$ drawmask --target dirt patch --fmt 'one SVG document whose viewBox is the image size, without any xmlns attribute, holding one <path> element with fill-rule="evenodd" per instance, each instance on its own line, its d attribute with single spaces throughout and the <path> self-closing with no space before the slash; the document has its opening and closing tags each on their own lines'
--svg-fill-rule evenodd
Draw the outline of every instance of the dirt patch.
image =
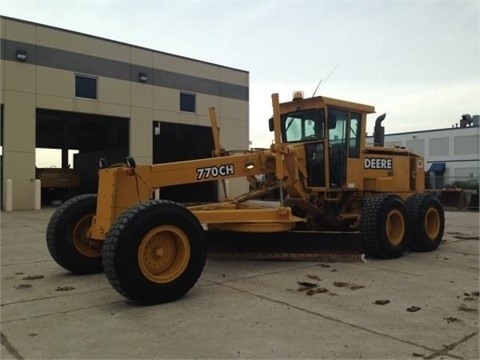
<svg viewBox="0 0 480 360">
<path fill-rule="evenodd" d="M 298 285 L 300 285 L 300 287 L 307 288 L 313 288 L 318 286 L 317 284 L 308 282 L 297 282 Z"/>
<path fill-rule="evenodd" d="M 30 284 L 20 284 L 16 286 L 15 289 L 20 290 L 24 290 L 32 288 L 32 285 Z"/>
<path fill-rule="evenodd" d="M 362 285 L 360 285 L 344 282 L 335 282 L 332 284 L 336 287 L 339 287 L 348 288 L 351 290 L 356 290 L 361 289 L 366 287 Z"/>
<path fill-rule="evenodd" d="M 467 312 L 478 312 L 478 309 L 476 308 L 469 307 L 464 304 L 462 304 L 458 306 L 458 310 L 460 311 Z"/>
<path fill-rule="evenodd" d="M 457 239 L 464 240 L 479 240 L 479 237 L 478 236 L 462 235 L 454 235 L 453 237 Z"/>
<path fill-rule="evenodd" d="M 388 299 L 377 299 L 379 300 L 375 300 L 373 304 L 378 305 L 385 305 L 390 303 L 390 300 Z"/>
<path fill-rule="evenodd" d="M 64 286 L 62 287 L 60 286 L 56 288 L 55 291 L 69 291 L 75 289 L 74 287 L 70 286 Z"/>
<path fill-rule="evenodd" d="M 447 323 L 450 323 L 460 321 L 458 318 L 454 317 L 446 317 L 443 319 L 447 321 Z"/>
<path fill-rule="evenodd" d="M 34 275 L 32 276 L 28 276 L 21 279 L 25 280 L 35 280 L 42 279 L 46 278 L 42 275 Z"/>
<path fill-rule="evenodd" d="M 421 307 L 416 306 L 412 306 L 406 309 L 409 312 L 416 312 L 422 309 L 421 308 Z"/>
</svg>

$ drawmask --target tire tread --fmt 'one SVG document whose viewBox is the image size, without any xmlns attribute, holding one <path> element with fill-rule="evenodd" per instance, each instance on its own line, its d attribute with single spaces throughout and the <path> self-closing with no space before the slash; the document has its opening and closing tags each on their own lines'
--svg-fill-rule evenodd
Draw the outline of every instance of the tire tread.
<svg viewBox="0 0 480 360">
<path fill-rule="evenodd" d="M 102 264 L 101 257 L 95 258 L 88 258 L 79 253 L 75 254 L 76 259 L 72 259 L 71 254 L 67 254 L 66 247 L 70 247 L 70 252 L 74 251 L 73 245 L 66 244 L 72 239 L 67 238 L 69 234 L 65 234 L 65 227 L 69 225 L 72 217 L 78 210 L 84 206 L 92 206 L 97 203 L 97 194 L 83 194 L 69 199 L 57 208 L 51 217 L 47 226 L 46 235 L 46 242 L 48 251 L 56 263 L 65 269 L 75 274 L 88 274 L 102 272 L 103 268 Z"/>
<path fill-rule="evenodd" d="M 109 281 L 113 288 L 120 294 L 129 299 L 146 304 L 155 304 L 167 302 L 175 300 L 184 295 L 197 281 L 200 276 L 205 264 L 206 258 L 206 252 L 204 235 L 203 230 L 198 222 L 197 218 L 182 205 L 172 201 L 166 200 L 152 200 L 135 205 L 119 216 L 112 225 L 104 245 L 103 252 L 103 267 Z M 187 279 L 180 285 L 163 285 L 162 289 L 152 286 L 152 291 L 143 291 L 136 293 L 131 289 L 131 279 L 127 279 L 120 274 L 118 266 L 116 263 L 117 253 L 122 243 L 129 240 L 124 238 L 124 233 L 131 230 L 135 226 L 135 221 L 152 211 L 154 207 L 163 208 L 163 211 L 168 208 L 174 212 L 178 211 L 178 215 L 187 217 L 189 221 L 194 221 L 197 227 L 197 232 L 203 237 L 200 239 L 200 249 L 199 253 L 190 255 L 196 256 L 195 264 L 193 267 L 193 272 L 185 275 Z"/>
</svg>

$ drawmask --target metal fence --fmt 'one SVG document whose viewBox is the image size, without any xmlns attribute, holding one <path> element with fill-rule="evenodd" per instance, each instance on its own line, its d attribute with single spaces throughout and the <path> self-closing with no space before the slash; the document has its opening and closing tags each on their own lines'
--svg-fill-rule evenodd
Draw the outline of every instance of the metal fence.
<svg viewBox="0 0 480 360">
<path fill-rule="evenodd" d="M 435 190 L 447 188 L 453 189 L 474 190 L 479 190 L 479 181 L 478 177 L 451 177 L 440 175 L 432 175 L 428 176 L 428 174 L 425 179 L 426 184 L 425 185 L 426 188 Z"/>
</svg>

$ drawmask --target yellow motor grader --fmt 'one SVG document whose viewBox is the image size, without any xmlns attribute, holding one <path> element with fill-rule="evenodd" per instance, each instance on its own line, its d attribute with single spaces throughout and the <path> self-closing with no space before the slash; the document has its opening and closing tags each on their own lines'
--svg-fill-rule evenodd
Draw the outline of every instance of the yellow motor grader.
<svg viewBox="0 0 480 360">
<path fill-rule="evenodd" d="M 206 232 L 272 233 L 336 231 L 359 234 L 365 251 L 370 256 L 380 258 L 394 258 L 402 255 L 407 246 L 414 251 L 432 251 L 440 245 L 444 230 L 444 211 L 435 195 L 424 192 L 424 164 L 421 156 L 403 147 L 384 147 L 383 115 L 376 119 L 373 145 L 366 145 L 366 115 L 375 111 L 371 106 L 319 96 L 307 98 L 297 91 L 292 101 L 280 103 L 278 94 L 272 94 L 273 116 L 269 121 L 270 130 L 274 132 L 274 141 L 270 148 L 231 153 L 221 148 L 215 110 L 209 108 L 215 149 L 211 158 L 152 165 L 136 165 L 133 158 L 127 158 L 124 165 L 108 166 L 100 160 L 98 194 L 84 194 L 71 199 L 57 208 L 49 222 L 46 237 L 49 252 L 58 264 L 72 273 L 83 274 L 104 271 L 111 285 L 125 297 L 146 304 L 162 303 L 178 299 L 192 288 L 201 274 L 206 260 Z M 236 177 L 245 177 L 255 184 L 248 193 L 220 202 L 188 206 L 157 198 L 158 191 L 166 186 L 211 181 L 223 181 Z"/>
</svg>

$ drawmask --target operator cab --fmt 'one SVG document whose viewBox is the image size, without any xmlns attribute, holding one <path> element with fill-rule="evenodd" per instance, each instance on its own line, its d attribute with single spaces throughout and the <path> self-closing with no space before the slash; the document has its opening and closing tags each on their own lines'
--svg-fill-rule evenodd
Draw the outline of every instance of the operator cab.
<svg viewBox="0 0 480 360">
<path fill-rule="evenodd" d="M 287 111 L 281 111 L 280 120 L 280 127 L 282 143 L 304 146 L 306 159 L 307 181 L 309 187 L 317 187 L 340 188 L 344 186 L 347 178 L 347 163 L 349 158 L 359 159 L 360 155 L 361 133 L 366 130 L 361 128 L 362 112 L 346 109 L 343 101 L 319 97 L 304 99 L 295 94 L 292 102 L 281 104 L 281 108 L 285 107 Z M 273 130 L 273 121 L 270 121 L 270 130 Z"/>
</svg>

